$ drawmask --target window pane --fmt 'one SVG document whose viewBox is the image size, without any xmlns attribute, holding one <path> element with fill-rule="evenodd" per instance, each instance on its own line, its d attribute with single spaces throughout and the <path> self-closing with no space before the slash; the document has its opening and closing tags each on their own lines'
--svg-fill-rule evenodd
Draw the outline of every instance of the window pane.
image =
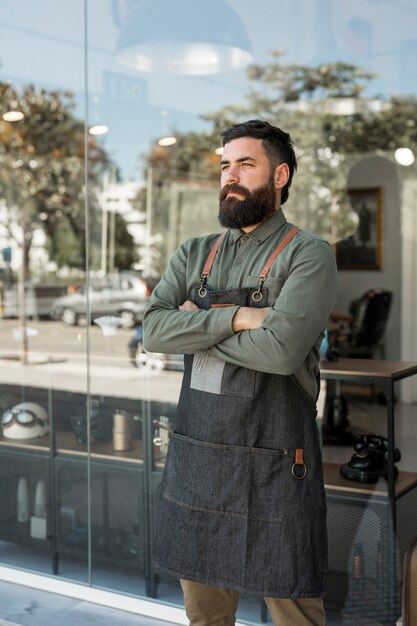
<svg viewBox="0 0 417 626">
<path fill-rule="evenodd" d="M 392 295 L 390 312 L 374 357 L 417 362 L 415 323 L 416 161 L 417 9 L 413 0 L 387 2 L 322 0 L 189 2 L 184 16 L 178 0 L 66 0 L 61 3 L 20 0 L 4 4 L 0 58 L 0 412 L 4 416 L 0 441 L 0 481 L 4 502 L 0 515 L 1 563 L 182 606 L 178 581 L 153 569 L 152 554 L 170 429 L 174 428 L 185 355 L 145 353 L 141 325 L 145 303 L 175 250 L 187 239 L 219 232 L 218 207 L 221 130 L 238 121 L 257 118 L 267 120 L 292 134 L 299 165 L 284 209 L 287 219 L 334 244 L 341 285 L 336 311 L 348 316 L 365 291 L 383 289 Z M 343 502 L 329 490 L 329 623 L 341 623 L 343 612 L 365 620 L 369 596 L 381 612 L 373 618 L 388 621 L 378 566 L 389 561 L 379 537 L 388 522 L 386 497 L 382 502 Z M 413 404 L 417 400 L 415 384 L 410 380 L 396 393 L 396 443 L 402 451 L 401 472 L 415 473 Z M 352 432 L 368 429 L 386 434 L 386 411 L 382 404 L 368 412 L 349 402 Z M 340 464 L 352 456 L 351 443 L 337 447 L 326 444 L 323 451 L 333 488 Z M 237 619 L 259 624 L 264 606 L 258 597 L 243 596 Z M 353 564 L 359 553 L 366 564 L 365 588 L 354 590 Z M 401 512 L 400 559 L 411 536 L 407 516 Z M 375 528 L 372 541 L 366 541 L 367 528 Z M 346 538 L 342 551 L 337 548 L 341 535 Z M 398 594 L 388 610 L 397 611 Z"/>
</svg>

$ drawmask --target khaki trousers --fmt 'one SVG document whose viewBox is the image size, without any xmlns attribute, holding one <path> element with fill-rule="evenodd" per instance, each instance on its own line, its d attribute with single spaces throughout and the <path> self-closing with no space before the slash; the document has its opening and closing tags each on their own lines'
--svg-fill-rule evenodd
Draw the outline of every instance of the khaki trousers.
<svg viewBox="0 0 417 626">
<path fill-rule="evenodd" d="M 186 580 L 180 580 L 184 596 L 185 610 L 191 626 L 233 626 L 235 622 L 235 615 L 240 595 L 236 592 Z M 282 599 L 265 597 L 264 599 L 275 626 L 325 626 L 325 614 L 321 597 L 304 599 Z"/>
</svg>

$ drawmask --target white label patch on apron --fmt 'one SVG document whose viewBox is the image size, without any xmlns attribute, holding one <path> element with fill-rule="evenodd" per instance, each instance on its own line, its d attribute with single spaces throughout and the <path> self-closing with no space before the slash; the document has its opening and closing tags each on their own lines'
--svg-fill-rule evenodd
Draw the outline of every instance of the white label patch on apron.
<svg viewBox="0 0 417 626">
<path fill-rule="evenodd" d="M 216 357 L 210 355 L 205 351 L 200 350 L 194 353 L 191 376 L 190 387 L 193 389 L 216 394 L 220 394 L 221 390 L 223 374 L 226 362 Z"/>
</svg>

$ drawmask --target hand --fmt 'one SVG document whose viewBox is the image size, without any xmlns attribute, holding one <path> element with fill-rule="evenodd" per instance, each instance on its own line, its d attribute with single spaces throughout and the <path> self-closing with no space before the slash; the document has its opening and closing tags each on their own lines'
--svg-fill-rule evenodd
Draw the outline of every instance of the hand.
<svg viewBox="0 0 417 626">
<path fill-rule="evenodd" d="M 245 330 L 251 330 L 262 327 L 265 318 L 271 307 L 256 308 L 248 307 L 240 307 L 237 311 L 233 318 L 232 325 L 233 332 L 239 332 Z"/>
<path fill-rule="evenodd" d="M 193 302 L 189 300 L 186 300 L 183 304 L 178 307 L 178 310 L 183 311 L 193 311 L 200 310 L 200 308 Z"/>
</svg>

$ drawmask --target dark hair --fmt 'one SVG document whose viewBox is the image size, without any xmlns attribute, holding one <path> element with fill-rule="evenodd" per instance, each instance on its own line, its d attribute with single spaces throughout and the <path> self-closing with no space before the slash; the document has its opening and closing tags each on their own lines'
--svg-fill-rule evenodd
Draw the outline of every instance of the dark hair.
<svg viewBox="0 0 417 626">
<path fill-rule="evenodd" d="M 264 149 L 270 162 L 272 170 L 281 163 L 287 163 L 290 172 L 288 181 L 281 191 L 281 204 L 284 204 L 288 198 L 293 175 L 297 168 L 297 162 L 293 146 L 290 135 L 277 127 L 273 126 L 267 122 L 255 119 L 246 122 L 234 124 L 231 127 L 220 133 L 223 138 L 223 146 L 232 140 L 245 137 L 249 137 L 261 140 Z"/>
</svg>

